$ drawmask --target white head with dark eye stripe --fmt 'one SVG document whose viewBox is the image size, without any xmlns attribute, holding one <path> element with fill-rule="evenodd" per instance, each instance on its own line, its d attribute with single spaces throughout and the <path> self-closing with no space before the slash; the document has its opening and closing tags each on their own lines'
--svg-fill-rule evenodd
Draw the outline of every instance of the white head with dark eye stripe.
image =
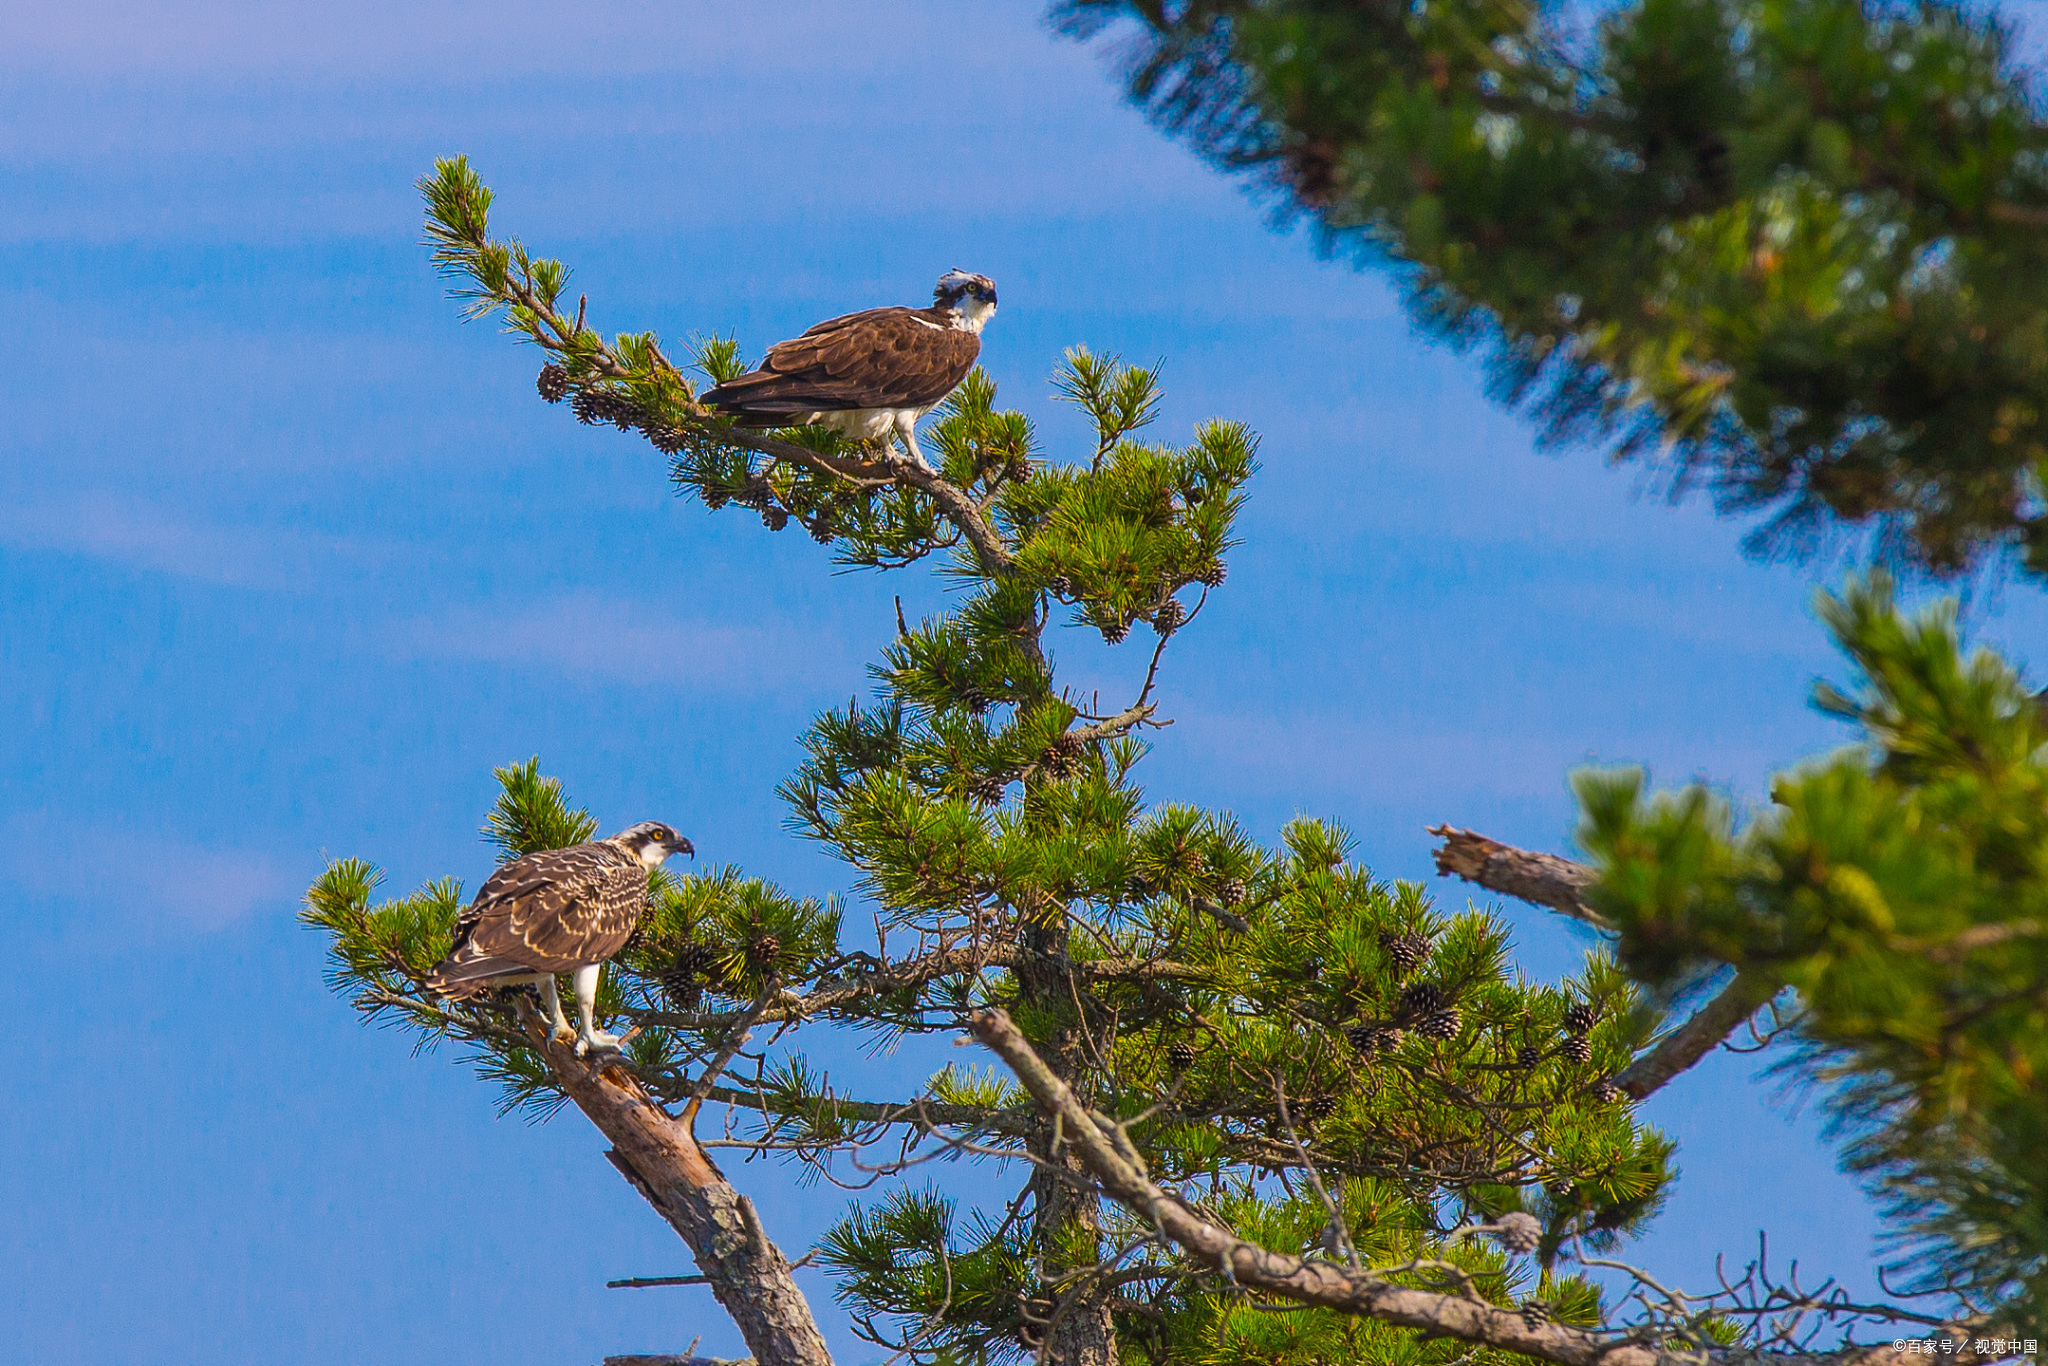
<svg viewBox="0 0 2048 1366">
<path fill-rule="evenodd" d="M 639 823 L 611 837 L 611 841 L 624 847 L 649 868 L 658 867 L 674 854 L 681 853 L 694 857 L 694 849 L 691 842 L 663 823 L 649 821 Z"/>
<path fill-rule="evenodd" d="M 970 273 L 956 268 L 940 277 L 934 291 L 934 307 L 955 314 L 956 325 L 978 334 L 997 308 L 997 292 L 993 281 L 986 276 Z"/>
</svg>

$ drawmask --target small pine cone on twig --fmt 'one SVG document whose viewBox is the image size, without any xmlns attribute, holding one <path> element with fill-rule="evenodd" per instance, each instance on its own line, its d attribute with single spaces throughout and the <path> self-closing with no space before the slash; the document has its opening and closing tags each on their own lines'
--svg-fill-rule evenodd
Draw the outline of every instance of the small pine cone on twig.
<svg viewBox="0 0 2048 1366">
<path fill-rule="evenodd" d="M 1541 1050 L 1534 1045 L 1524 1044 L 1517 1049 L 1515 1057 L 1515 1066 L 1522 1070 L 1531 1070 L 1539 1064 L 1542 1055 Z"/>
<path fill-rule="evenodd" d="M 1397 974 L 1404 976 L 1420 967 L 1430 956 L 1432 949 L 1429 939 L 1420 933 L 1384 934 L 1380 940 L 1382 948 L 1396 969 Z"/>
<path fill-rule="evenodd" d="M 1347 1040 L 1360 1054 L 1368 1056 L 1389 1052 L 1400 1045 L 1404 1036 L 1400 1029 L 1382 1024 L 1360 1024 L 1349 1027 L 1345 1032 Z"/>
<path fill-rule="evenodd" d="M 1449 1007 L 1432 1013 L 1416 1025 L 1416 1032 L 1423 1037 L 1441 1040 L 1449 1040 L 1456 1037 L 1462 1026 L 1462 1014 L 1456 1007 Z"/>
<path fill-rule="evenodd" d="M 708 485 L 703 488 L 701 496 L 707 509 L 715 511 L 723 507 L 730 500 L 726 490 L 714 485 Z"/>
<path fill-rule="evenodd" d="M 978 801 L 986 805 L 995 805 L 1000 803 L 1004 797 L 1006 786 L 1005 780 L 999 775 L 987 775 L 976 781 L 971 790 L 971 795 Z"/>
<path fill-rule="evenodd" d="M 1101 634 L 1105 642 L 1111 645 L 1119 644 L 1127 637 L 1129 629 L 1128 623 L 1118 620 L 1103 624 L 1100 628 Z"/>
<path fill-rule="evenodd" d="M 1219 587 L 1224 581 L 1227 575 L 1227 567 L 1220 559 L 1198 572 L 1197 580 L 1209 588 Z"/>
<path fill-rule="evenodd" d="M 1174 1073 L 1178 1074 L 1184 1072 L 1193 1065 L 1197 1057 L 1197 1051 L 1193 1045 L 1184 1041 L 1173 1043 L 1167 1050 L 1168 1062 Z"/>
<path fill-rule="evenodd" d="M 661 423 L 651 423 L 643 429 L 650 442 L 662 453 L 673 456 L 682 449 L 686 441 L 686 436 L 681 428 Z"/>
<path fill-rule="evenodd" d="M 772 532 L 778 532 L 786 526 L 789 519 L 787 513 L 779 508 L 766 508 L 762 513 L 763 524 Z"/>
<path fill-rule="evenodd" d="M 1335 1097 L 1327 1094 L 1319 1094 L 1299 1100 L 1292 1107 L 1297 1117 L 1311 1123 L 1316 1123 L 1329 1118 L 1335 1112 L 1338 1103 Z"/>
<path fill-rule="evenodd" d="M 1524 1211 L 1511 1211 L 1494 1220 L 1495 1237 L 1506 1250 L 1512 1253 L 1527 1254 L 1535 1251 L 1541 1242 L 1542 1226 L 1538 1219 Z"/>
<path fill-rule="evenodd" d="M 1573 1035 L 1583 1035 L 1589 1033 L 1598 1020 L 1598 1009 L 1589 1002 L 1577 1002 L 1567 1009 L 1563 1017 L 1563 1025 L 1566 1032 Z"/>
<path fill-rule="evenodd" d="M 536 385 L 539 395 L 548 403 L 558 403 L 566 396 L 568 389 L 568 373 L 564 367 L 556 363 L 550 363 L 543 366 L 537 378 Z"/>
<path fill-rule="evenodd" d="M 1573 1064 L 1585 1064 L 1592 1060 L 1592 1048 L 1590 1042 L 1583 1036 L 1575 1035 L 1566 1038 L 1560 1046 L 1560 1055 Z"/>
<path fill-rule="evenodd" d="M 809 534 L 814 541 L 819 544 L 829 544 L 835 537 L 837 533 L 835 528 L 828 520 L 821 518 L 814 521 L 809 528 Z"/>
<path fill-rule="evenodd" d="M 1220 904 L 1227 908 L 1237 906 L 1243 902 L 1248 892 L 1247 884 L 1243 878 L 1232 876 L 1220 880 L 1216 886 L 1216 896 Z"/>
<path fill-rule="evenodd" d="M 1064 599 L 1073 597 L 1073 585 L 1069 577 L 1065 575 L 1055 575 L 1047 581 L 1046 590 L 1056 597 Z"/>
<path fill-rule="evenodd" d="M 1416 983 L 1404 989 L 1400 998 L 1400 1010 L 1408 1016 L 1428 1016 L 1442 1010 L 1446 1004 L 1446 997 L 1441 988 L 1431 983 Z"/>
<path fill-rule="evenodd" d="M 1017 455 L 1008 461 L 1003 469 L 1005 478 L 1013 482 L 1022 482 L 1029 479 L 1031 472 L 1031 465 L 1028 457 Z"/>
<path fill-rule="evenodd" d="M 1551 1320 L 1551 1315 L 1547 1307 L 1538 1301 L 1530 1300 L 1520 1306 L 1519 1313 L 1525 1327 L 1532 1331 L 1541 1328 Z"/>
<path fill-rule="evenodd" d="M 1177 600 L 1169 597 L 1153 613 L 1153 627 L 1160 636 L 1169 636 L 1182 625 L 1186 617 L 1185 610 Z"/>
<path fill-rule="evenodd" d="M 1590 1089 L 1589 1096 L 1595 1103 L 1603 1105 L 1617 1104 L 1626 1099 L 1626 1092 L 1611 1080 L 1603 1080 Z"/>
<path fill-rule="evenodd" d="M 960 693 L 960 702 L 971 714 L 980 715 L 986 712 L 991 704 L 987 695 L 978 688 L 969 686 Z"/>
<path fill-rule="evenodd" d="M 746 950 L 746 958 L 750 966 L 759 970 L 772 966 L 780 956 L 781 946 L 779 939 L 773 935 L 764 935 L 750 943 Z"/>
</svg>

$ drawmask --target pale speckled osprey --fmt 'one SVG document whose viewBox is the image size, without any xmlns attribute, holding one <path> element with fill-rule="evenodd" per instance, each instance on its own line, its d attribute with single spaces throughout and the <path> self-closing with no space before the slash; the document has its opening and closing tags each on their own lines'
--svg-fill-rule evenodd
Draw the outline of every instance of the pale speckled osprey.
<svg viewBox="0 0 2048 1366">
<path fill-rule="evenodd" d="M 677 852 L 695 855 L 691 843 L 660 822 L 642 822 L 606 839 L 562 849 L 533 852 L 504 864 L 487 880 L 457 922 L 454 947 L 425 980 L 428 991 L 455 1000 L 511 984 L 538 984 L 558 1036 L 576 1036 L 578 1056 L 594 1049 L 617 1049 L 621 1040 L 595 1028 L 595 1003 L 602 963 L 626 945 L 648 903 L 648 873 Z M 555 977 L 572 972 L 582 1029 L 572 1032 L 561 1010 Z"/>
<path fill-rule="evenodd" d="M 817 324 L 799 337 L 771 347 L 761 367 L 710 389 L 701 397 L 744 427 L 823 425 L 859 440 L 898 439 L 912 458 L 929 470 L 915 439 L 915 423 L 951 393 L 977 362 L 982 328 L 997 309 L 997 293 L 991 279 L 955 269 L 938 279 L 931 308 L 885 307 L 850 314 Z"/>
</svg>

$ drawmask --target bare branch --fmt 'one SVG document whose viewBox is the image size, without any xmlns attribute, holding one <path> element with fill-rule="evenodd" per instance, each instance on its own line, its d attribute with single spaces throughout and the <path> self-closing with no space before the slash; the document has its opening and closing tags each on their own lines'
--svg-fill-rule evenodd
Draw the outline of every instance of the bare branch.
<svg viewBox="0 0 2048 1366">
<path fill-rule="evenodd" d="M 1597 875 L 1592 868 L 1557 856 L 1518 849 L 1469 830 L 1443 825 L 1428 828 L 1428 832 L 1446 841 L 1434 854 L 1439 875 L 1456 876 L 1490 890 L 1557 911 L 1606 931 L 1615 928 L 1587 904 L 1582 895 Z"/>
<path fill-rule="evenodd" d="M 1704 1057 L 1778 992 L 1777 985 L 1748 970 L 1740 971 L 1714 998 L 1649 1051 L 1640 1056 L 1612 1079 L 1614 1084 L 1637 1101 L 1647 1097 Z"/>
</svg>

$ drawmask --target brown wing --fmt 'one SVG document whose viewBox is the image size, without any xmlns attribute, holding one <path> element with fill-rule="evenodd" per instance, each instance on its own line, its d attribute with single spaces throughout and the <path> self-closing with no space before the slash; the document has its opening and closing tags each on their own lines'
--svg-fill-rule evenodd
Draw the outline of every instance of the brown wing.
<svg viewBox="0 0 2048 1366">
<path fill-rule="evenodd" d="M 981 345 L 976 333 L 948 325 L 947 314 L 897 307 L 864 311 L 819 323 L 798 338 L 771 347 L 762 367 L 708 391 L 703 399 L 740 416 L 868 408 L 928 407 L 943 399 L 972 370 Z"/>
<path fill-rule="evenodd" d="M 458 921 L 455 947 L 429 978 L 429 986 L 444 994 L 483 985 L 487 978 L 536 972 L 561 972 L 610 958 L 628 941 L 647 903 L 647 873 L 639 861 L 614 845 L 597 843 L 529 854 L 504 865 L 493 874 Z"/>
</svg>

